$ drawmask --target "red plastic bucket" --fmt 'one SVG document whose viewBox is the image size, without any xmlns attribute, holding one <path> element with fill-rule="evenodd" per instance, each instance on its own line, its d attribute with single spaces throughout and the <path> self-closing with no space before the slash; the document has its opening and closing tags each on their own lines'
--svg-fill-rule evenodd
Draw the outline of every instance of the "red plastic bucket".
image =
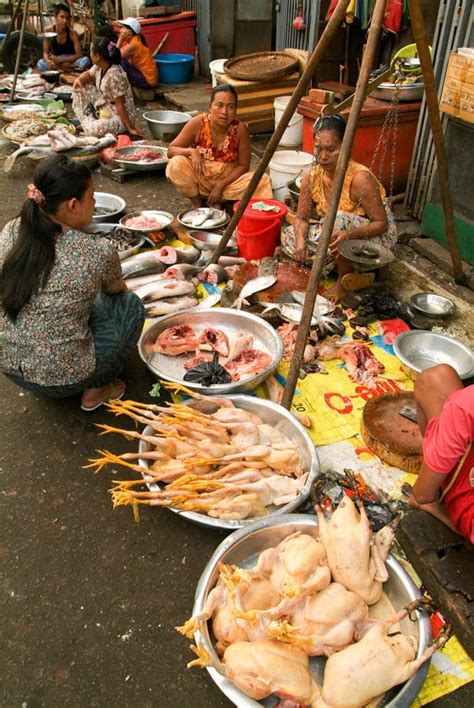
<svg viewBox="0 0 474 708">
<path fill-rule="evenodd" d="M 240 256 L 248 260 L 258 260 L 267 257 L 273 256 L 274 250 L 278 244 L 281 227 L 281 221 L 277 218 L 266 224 L 262 220 L 259 225 L 255 225 L 255 221 L 251 228 L 247 231 L 242 225 L 242 221 L 240 221 L 237 227 L 237 244 Z"/>
<path fill-rule="evenodd" d="M 275 200 L 251 198 L 244 212 L 239 221 L 238 226 L 246 232 L 251 232 L 257 228 L 259 229 L 266 228 L 268 224 L 276 220 L 281 224 L 289 209 L 283 204 Z M 280 212 L 270 211 L 261 211 L 252 209 L 252 203 L 261 202 L 278 208 Z M 240 202 L 239 201 L 234 204 L 234 212 L 237 209 Z"/>
</svg>

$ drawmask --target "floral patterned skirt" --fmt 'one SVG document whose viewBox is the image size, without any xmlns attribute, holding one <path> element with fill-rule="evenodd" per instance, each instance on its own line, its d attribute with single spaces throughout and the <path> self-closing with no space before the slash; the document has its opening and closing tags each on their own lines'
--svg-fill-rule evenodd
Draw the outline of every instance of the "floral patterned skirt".
<svg viewBox="0 0 474 708">
<path fill-rule="evenodd" d="M 337 211 L 334 227 L 334 231 L 348 231 L 359 227 L 368 225 L 371 221 L 366 217 L 343 211 Z M 388 229 L 384 234 L 371 238 L 370 241 L 381 245 L 391 250 L 397 241 L 397 235 L 395 221 L 392 212 L 385 201 L 384 204 L 388 222 Z M 323 221 L 315 224 L 310 224 L 306 238 L 308 249 L 311 255 L 304 261 L 310 265 L 317 250 L 318 242 L 321 234 Z M 296 260 L 295 253 L 295 238 L 292 224 L 283 228 L 281 234 L 281 243 L 283 251 L 289 256 Z M 334 257 L 328 255 L 323 271 L 326 276 L 335 266 L 335 261 Z"/>
</svg>

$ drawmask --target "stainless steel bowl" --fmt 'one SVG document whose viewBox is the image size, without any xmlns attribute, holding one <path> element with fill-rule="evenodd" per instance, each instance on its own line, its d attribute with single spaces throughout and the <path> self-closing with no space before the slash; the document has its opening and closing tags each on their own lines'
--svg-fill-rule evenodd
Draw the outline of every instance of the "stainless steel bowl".
<svg viewBox="0 0 474 708">
<path fill-rule="evenodd" d="M 111 232 L 118 228 L 124 229 L 119 224 L 102 222 L 100 223 L 92 224 L 84 228 L 84 232 L 92 234 L 102 232 Z M 136 245 L 124 250 L 118 250 L 119 259 L 122 261 L 137 253 L 145 244 L 145 237 L 136 236 L 137 241 Z"/>
<path fill-rule="evenodd" d="M 269 515 L 273 517 L 291 513 L 308 497 L 314 480 L 320 472 L 319 461 L 315 446 L 307 432 L 294 416 L 281 406 L 272 402 L 249 396 L 237 395 L 228 397 L 236 407 L 246 410 L 260 417 L 268 424 L 274 427 L 278 424 L 278 429 L 297 445 L 302 461 L 303 469 L 308 472 L 308 477 L 302 490 L 292 501 L 285 505 L 268 507 Z M 230 520 L 212 518 L 204 514 L 193 512 L 184 512 L 171 508 L 171 510 L 191 522 L 202 526 L 232 530 L 250 526 L 256 519 Z M 207 401 L 191 401 L 186 404 L 207 413 L 213 412 L 217 406 L 211 399 Z M 144 453 L 152 447 L 141 440 L 139 444 L 139 452 Z M 149 466 L 148 460 L 139 459 L 139 465 L 144 468 L 144 475 Z M 154 435 L 153 429 L 148 425 L 144 431 L 144 435 Z M 150 491 L 157 491 L 161 485 L 148 484 Z"/>
<path fill-rule="evenodd" d="M 431 292 L 421 292 L 411 296 L 410 300 L 413 307 L 419 312 L 429 318 L 442 318 L 452 316 L 455 312 L 456 308 L 454 302 L 448 298 Z"/>
<path fill-rule="evenodd" d="M 402 84 L 398 93 L 399 101 L 421 101 L 424 91 L 424 82 L 416 82 L 418 83 L 406 84 Z M 379 86 L 370 93 L 371 97 L 376 99 L 392 101 L 395 93 L 396 85 L 390 82 L 382 82 Z"/>
<path fill-rule="evenodd" d="M 182 128 L 192 117 L 190 114 L 177 111 L 163 110 L 152 111 L 144 112 L 143 115 L 154 138 L 161 140 L 170 141 L 178 135 Z"/>
<path fill-rule="evenodd" d="M 233 533 L 220 544 L 205 567 L 197 586 L 192 616 L 202 613 L 208 595 L 217 582 L 220 564 L 234 564 L 248 569 L 255 565 L 258 555 L 267 548 L 278 545 L 284 538 L 298 531 L 318 538 L 317 518 L 308 515 L 296 514 L 276 517 L 267 517 Z M 391 554 L 387 561 L 389 579 L 384 585 L 384 591 L 397 611 L 422 596 L 404 568 Z M 385 694 L 381 702 L 376 705 L 391 708 L 408 708 L 417 696 L 426 678 L 430 662 L 426 661 L 413 677 L 403 684 L 395 687 Z M 270 707 L 275 705 L 274 698 L 269 698 L 261 702 L 257 702 L 246 695 L 233 683 L 221 675 L 214 669 L 208 668 L 209 675 L 227 698 L 240 708 L 257 708 L 262 705 Z M 431 627 L 429 619 L 425 612 L 418 612 L 416 623 L 406 619 L 400 623 L 402 632 L 416 636 L 418 641 L 417 658 L 421 655 L 431 641 Z M 310 669 L 318 684 L 322 686 L 324 667 L 326 659 L 321 657 L 310 657 Z M 204 646 L 211 655 L 218 659 L 209 631 L 195 633 L 195 640 L 199 646 Z"/>
<path fill-rule="evenodd" d="M 187 231 L 187 235 L 191 241 L 194 246 L 201 250 L 214 250 L 220 242 L 222 235 L 214 232 L 206 231 L 195 230 Z"/>
<path fill-rule="evenodd" d="M 128 146 L 115 149 L 113 161 L 118 167 L 133 171 L 153 171 L 165 168 L 168 162 L 167 153 L 166 148 L 161 147 L 154 145 L 141 145 Z M 129 154 L 132 154 L 138 150 L 144 148 L 155 150 L 159 159 L 152 162 L 145 162 L 125 160 L 120 158 Z"/>
<path fill-rule="evenodd" d="M 124 216 L 120 219 L 120 223 L 123 227 L 135 232 L 144 234 L 162 230 L 171 224 L 175 217 L 170 213 L 159 210 L 142 210 L 138 211 L 132 212 Z M 156 218 L 159 225 L 149 228 L 140 228 L 128 225 L 127 223 L 132 217 L 143 216 L 151 218 Z"/>
<path fill-rule="evenodd" d="M 233 394 L 254 391 L 277 367 L 283 355 L 284 348 L 280 335 L 263 319 L 252 314 L 228 308 L 190 310 L 168 315 L 160 318 L 143 333 L 138 344 L 139 354 L 146 365 L 159 379 L 185 384 L 188 388 L 205 395 Z M 178 325 L 188 325 L 200 331 L 207 327 L 212 327 L 224 331 L 230 339 L 240 332 L 244 331 L 253 335 L 256 348 L 271 354 L 272 362 L 268 367 L 258 374 L 237 382 L 207 386 L 183 380 L 185 371 L 184 362 L 190 355 L 172 356 L 153 352 L 152 347 L 157 337 L 165 330 Z"/>
<path fill-rule="evenodd" d="M 47 81 L 48 83 L 52 83 L 53 84 L 58 82 L 60 78 L 60 71 L 56 70 L 49 70 L 41 73 L 41 77 Z"/>
<path fill-rule="evenodd" d="M 107 213 L 99 214 L 94 214 L 93 218 L 93 222 L 97 223 L 110 222 L 115 222 L 123 212 L 127 206 L 125 200 L 118 196 L 113 194 L 100 192 L 94 192 L 94 197 L 96 201 L 96 208 L 107 210 Z"/>
<path fill-rule="evenodd" d="M 406 373 L 413 379 L 422 371 L 438 364 L 448 364 L 456 370 L 461 379 L 466 379 L 474 375 L 473 351 L 466 345 L 448 336 L 424 330 L 415 330 L 401 333 L 396 338 L 393 345 L 395 353 L 401 362 Z"/>
</svg>

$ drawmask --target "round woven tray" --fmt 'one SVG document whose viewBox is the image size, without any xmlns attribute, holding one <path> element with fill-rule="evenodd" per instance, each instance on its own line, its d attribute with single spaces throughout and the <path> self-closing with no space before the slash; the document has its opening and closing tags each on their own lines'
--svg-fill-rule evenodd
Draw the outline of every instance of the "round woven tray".
<svg viewBox="0 0 474 708">
<path fill-rule="evenodd" d="M 276 80 L 294 71 L 298 68 L 298 60 L 289 54 L 282 52 L 259 52 L 235 58 L 227 61 L 225 67 L 225 73 L 235 79 L 249 81 L 253 81 Z"/>
<path fill-rule="evenodd" d="M 414 394 L 410 392 L 400 392 L 402 393 L 384 394 L 367 402 L 363 410 L 361 424 L 361 436 L 366 446 L 378 456 L 381 460 L 406 472 L 417 474 L 420 469 L 423 457 L 422 452 L 422 437 L 418 427 L 418 424 L 404 417 L 400 416 L 399 412 L 403 405 L 415 406 Z"/>
</svg>

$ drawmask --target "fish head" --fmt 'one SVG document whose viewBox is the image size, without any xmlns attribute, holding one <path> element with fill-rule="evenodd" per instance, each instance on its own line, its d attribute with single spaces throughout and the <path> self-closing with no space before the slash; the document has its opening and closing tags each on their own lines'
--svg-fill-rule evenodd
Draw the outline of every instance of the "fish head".
<svg viewBox="0 0 474 708">
<path fill-rule="evenodd" d="M 273 275 L 266 276 L 260 276 L 249 281 L 244 285 L 240 293 L 239 298 L 242 300 L 254 294 L 267 289 L 276 283 L 277 277 Z"/>
</svg>

